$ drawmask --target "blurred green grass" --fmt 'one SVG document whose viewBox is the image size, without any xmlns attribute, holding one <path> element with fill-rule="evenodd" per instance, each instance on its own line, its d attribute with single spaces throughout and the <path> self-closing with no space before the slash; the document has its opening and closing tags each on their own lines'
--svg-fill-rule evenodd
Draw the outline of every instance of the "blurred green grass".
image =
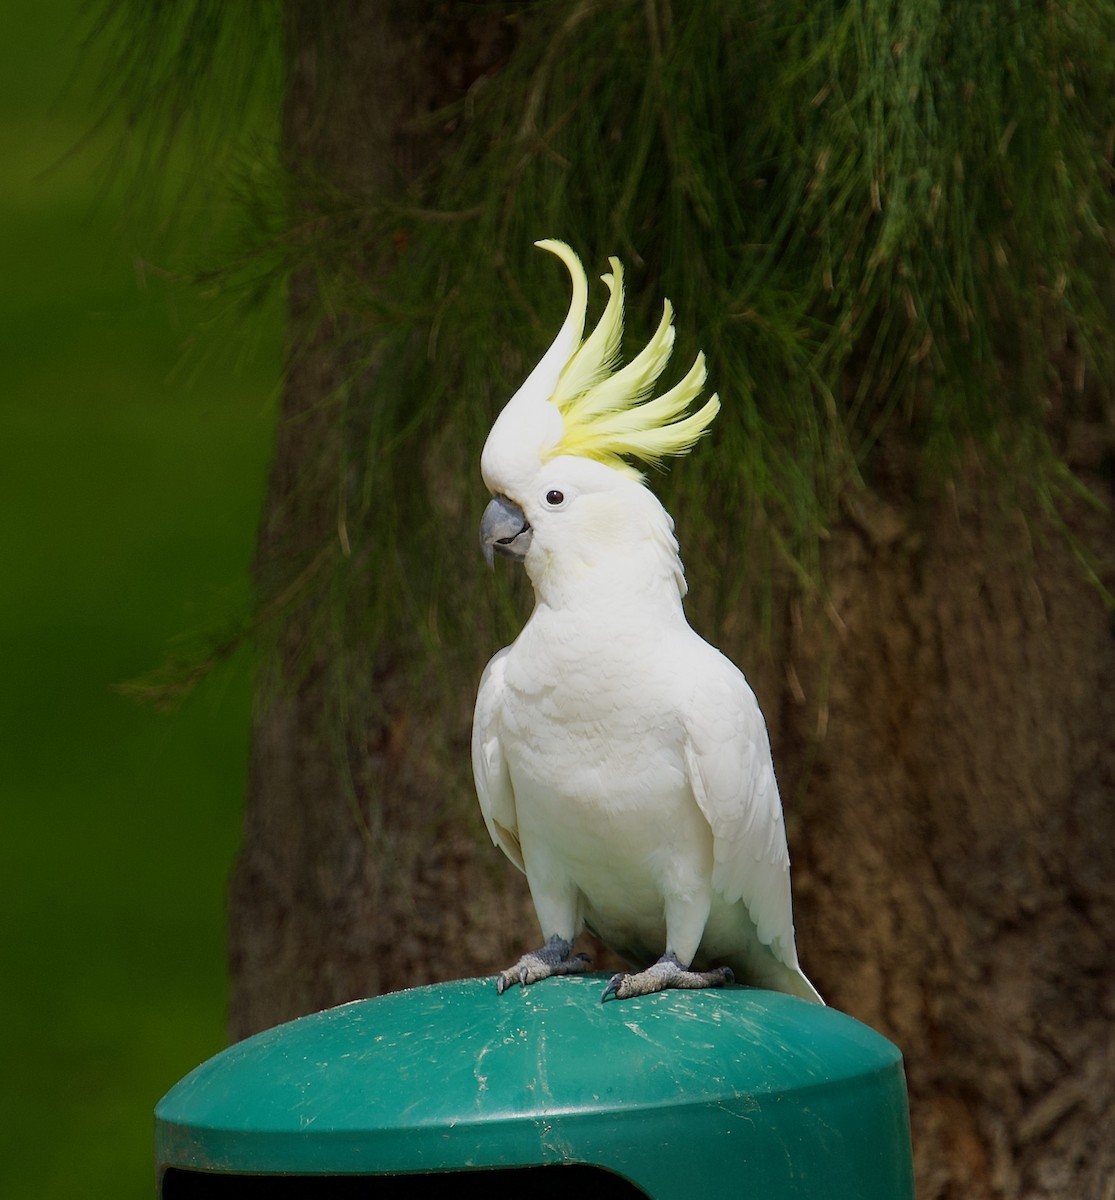
<svg viewBox="0 0 1115 1200">
<path fill-rule="evenodd" d="M 253 356 L 206 351 L 236 346 L 239 330 L 203 330 L 217 321 L 201 298 L 135 268 L 120 186 L 103 169 L 115 132 L 111 127 L 73 152 L 94 124 L 98 50 L 82 45 L 82 0 L 20 0 L 5 6 L 0 57 L 0 579 L 0 1062 L 0 1197 L 152 1196 L 152 1108 L 164 1090 L 225 1042 L 225 886 L 237 844 L 246 771 L 251 662 L 242 654 L 172 714 L 160 714 L 120 695 L 115 686 L 159 666 L 176 639 L 202 636 L 242 612 L 249 593 L 248 570 L 270 446 L 280 358 L 278 306 L 258 318 Z"/>
</svg>

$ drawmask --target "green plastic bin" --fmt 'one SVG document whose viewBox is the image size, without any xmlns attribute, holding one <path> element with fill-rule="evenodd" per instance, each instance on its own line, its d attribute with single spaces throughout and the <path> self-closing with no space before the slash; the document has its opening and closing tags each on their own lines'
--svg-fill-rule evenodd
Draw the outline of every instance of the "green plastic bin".
<svg viewBox="0 0 1115 1200">
<path fill-rule="evenodd" d="M 166 1200 L 219 1196 L 314 1197 L 471 1194 L 476 1186 L 530 1186 L 529 1196 L 607 1194 L 690 1200 L 707 1188 L 720 1197 L 901 1200 L 914 1197 L 907 1101 L 901 1054 L 892 1043 L 846 1015 L 778 993 L 741 987 L 675 992 L 600 1004 L 606 975 L 557 978 L 498 996 L 491 980 L 454 981 L 359 1001 L 287 1023 L 228 1048 L 184 1077 L 155 1108 L 159 1195 Z"/>
</svg>

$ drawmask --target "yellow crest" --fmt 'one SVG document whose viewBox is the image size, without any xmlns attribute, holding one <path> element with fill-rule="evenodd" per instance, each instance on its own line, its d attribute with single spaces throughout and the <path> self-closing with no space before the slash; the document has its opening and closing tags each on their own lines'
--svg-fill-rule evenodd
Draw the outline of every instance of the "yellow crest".
<svg viewBox="0 0 1115 1200">
<path fill-rule="evenodd" d="M 546 452 L 546 458 L 569 454 L 592 459 L 639 478 L 641 474 L 624 460 L 627 455 L 652 464 L 667 456 L 684 454 L 694 445 L 719 411 L 720 401 L 714 393 L 697 412 L 683 415 L 703 389 L 706 373 L 703 353 L 699 353 L 688 373 L 678 384 L 657 398 L 649 398 L 670 357 L 674 343 L 673 310 L 670 301 L 665 299 L 662 320 L 647 346 L 626 366 L 617 367 L 623 326 L 623 269 L 617 258 L 610 258 L 611 272 L 601 277 L 611 293 L 604 311 L 592 334 L 577 344 L 563 366 L 549 401 L 562 413 L 563 437 Z M 581 262 L 567 244 L 553 239 L 535 243 L 563 260 L 572 278 L 573 294 L 565 326 L 583 330 L 587 300 L 587 282 Z"/>
</svg>

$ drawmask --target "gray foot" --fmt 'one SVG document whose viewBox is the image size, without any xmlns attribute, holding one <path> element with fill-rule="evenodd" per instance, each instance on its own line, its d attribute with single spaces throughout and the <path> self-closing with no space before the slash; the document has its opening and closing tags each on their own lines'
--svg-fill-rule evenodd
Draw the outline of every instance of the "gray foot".
<svg viewBox="0 0 1115 1200">
<path fill-rule="evenodd" d="M 590 962 L 589 956 L 583 953 L 570 957 L 572 943 L 554 934 L 543 948 L 523 955 L 516 964 L 500 973 L 496 978 L 497 993 L 501 994 L 515 982 L 525 986 L 552 976 L 586 972 Z"/>
<path fill-rule="evenodd" d="M 724 967 L 704 972 L 693 972 L 683 967 L 673 952 L 665 955 L 649 968 L 635 974 L 619 973 L 612 977 L 600 1000 L 605 1003 L 610 997 L 621 999 L 650 994 L 671 988 L 696 989 L 719 987 L 734 980 L 734 975 L 730 968 Z"/>
</svg>

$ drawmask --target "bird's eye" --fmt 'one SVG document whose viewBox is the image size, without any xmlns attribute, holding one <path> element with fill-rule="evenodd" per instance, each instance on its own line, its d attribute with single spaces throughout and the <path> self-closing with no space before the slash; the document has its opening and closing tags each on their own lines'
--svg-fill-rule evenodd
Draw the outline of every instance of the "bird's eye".
<svg viewBox="0 0 1115 1200">
<path fill-rule="evenodd" d="M 552 489 L 546 493 L 546 503 L 554 507 L 559 506 L 563 503 L 565 498 L 563 493 L 560 490 Z"/>
</svg>

